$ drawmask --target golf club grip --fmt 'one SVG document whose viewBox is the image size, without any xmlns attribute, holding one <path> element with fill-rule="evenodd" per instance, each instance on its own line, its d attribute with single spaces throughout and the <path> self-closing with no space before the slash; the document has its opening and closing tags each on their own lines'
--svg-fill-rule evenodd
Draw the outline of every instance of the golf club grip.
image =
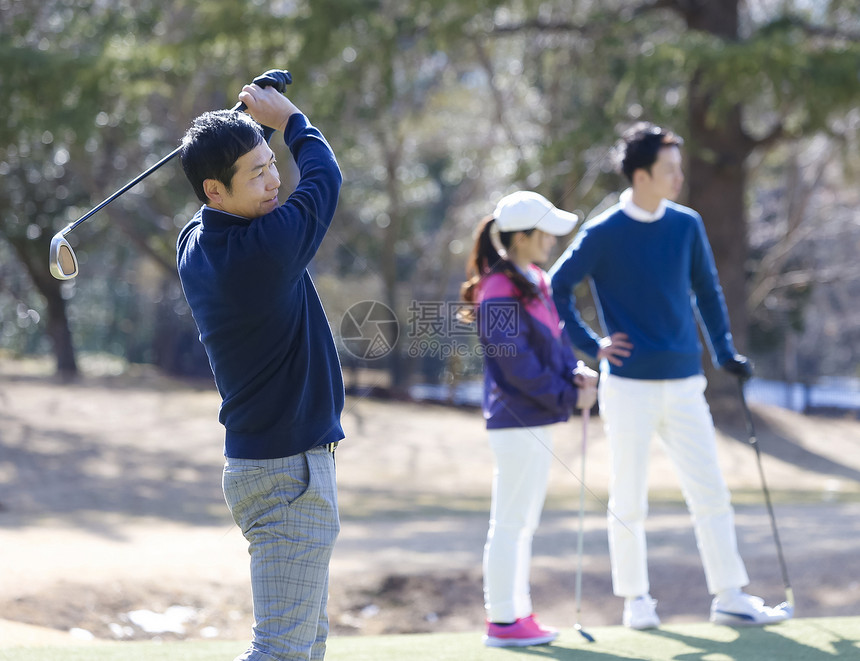
<svg viewBox="0 0 860 661">
<path fill-rule="evenodd" d="M 284 93 L 286 89 L 286 85 L 291 84 L 292 80 L 291 74 L 286 70 L 277 70 L 273 69 L 255 78 L 251 83 L 263 88 L 271 86 L 275 88 L 279 93 Z M 248 108 L 244 103 L 239 102 L 230 110 L 241 112 Z"/>
</svg>

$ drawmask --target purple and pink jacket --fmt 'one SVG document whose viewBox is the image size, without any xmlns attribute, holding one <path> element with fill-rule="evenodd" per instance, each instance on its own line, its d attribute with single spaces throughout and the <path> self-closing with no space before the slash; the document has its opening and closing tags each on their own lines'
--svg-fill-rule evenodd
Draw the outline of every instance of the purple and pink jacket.
<svg viewBox="0 0 860 661">
<path fill-rule="evenodd" d="M 551 295 L 548 275 L 534 264 L 532 274 L 538 276 L 540 296 L 527 302 L 519 301 L 517 288 L 505 274 L 497 273 L 486 277 L 478 287 L 477 304 L 478 333 L 484 356 L 484 380 L 483 411 L 488 429 L 540 426 L 566 421 L 577 401 L 577 389 L 573 382 L 573 372 L 577 365 L 570 341 L 564 332 Z"/>
</svg>

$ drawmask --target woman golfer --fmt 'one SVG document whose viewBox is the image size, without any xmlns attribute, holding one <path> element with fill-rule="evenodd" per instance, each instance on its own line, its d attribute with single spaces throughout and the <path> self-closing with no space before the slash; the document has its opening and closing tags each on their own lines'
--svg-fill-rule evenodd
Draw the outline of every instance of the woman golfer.
<svg viewBox="0 0 860 661">
<path fill-rule="evenodd" d="M 523 646 L 549 643 L 559 635 L 557 630 L 540 625 L 532 611 L 529 581 L 532 541 L 543 508 L 552 453 L 552 425 L 566 421 L 573 408 L 589 409 L 595 404 L 597 374 L 576 360 L 553 303 L 547 274 L 535 264 L 546 262 L 557 238 L 574 230 L 577 216 L 560 210 L 537 193 L 522 191 L 503 197 L 492 215 L 482 221 L 467 266 L 467 279 L 462 288 L 462 300 L 475 306 L 470 312 L 476 322 L 484 357 L 483 412 L 495 461 L 490 520 L 483 560 L 484 597 L 487 620 L 486 646 L 496 647 Z"/>
</svg>

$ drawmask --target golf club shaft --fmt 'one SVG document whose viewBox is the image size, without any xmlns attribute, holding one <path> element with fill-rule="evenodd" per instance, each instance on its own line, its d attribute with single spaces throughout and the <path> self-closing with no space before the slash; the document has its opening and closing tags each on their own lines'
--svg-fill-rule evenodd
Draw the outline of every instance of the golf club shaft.
<svg viewBox="0 0 860 661">
<path fill-rule="evenodd" d="M 79 225 L 144 179 L 175 157 L 180 151 L 182 147 L 178 147 L 153 166 L 122 187 L 91 210 L 64 228 L 60 234 L 64 236 L 73 230 Z"/>
<path fill-rule="evenodd" d="M 751 412 L 746 401 L 743 378 L 739 378 L 738 382 L 740 397 L 746 421 L 749 438 L 749 442 L 755 449 L 757 464 L 776 548 L 788 604 L 793 607 L 794 603 L 793 589 L 790 584 L 787 568 L 783 552 L 770 495 L 763 468 L 760 449 L 758 443 Z"/>
<path fill-rule="evenodd" d="M 151 167 L 142 173 L 104 200 L 91 210 L 61 230 L 60 234 L 64 236 L 72 231 L 79 225 L 116 199 L 167 163 L 179 154 L 182 146 L 178 147 Z M 240 102 L 234 106 L 231 110 L 236 111 L 241 111 L 245 109 L 245 104 Z"/>
<path fill-rule="evenodd" d="M 583 556 L 584 516 L 585 484 L 585 462 L 587 439 L 587 431 L 590 413 L 588 410 L 582 410 L 582 417 L 581 463 L 580 472 L 579 526 L 577 549 L 577 568 L 575 592 L 577 621 L 578 623 L 581 607 L 581 585 Z"/>
</svg>

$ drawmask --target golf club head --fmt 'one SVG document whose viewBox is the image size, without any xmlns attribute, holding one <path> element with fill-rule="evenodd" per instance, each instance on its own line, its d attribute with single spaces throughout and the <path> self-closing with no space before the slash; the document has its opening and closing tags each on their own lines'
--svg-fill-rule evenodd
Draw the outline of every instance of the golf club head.
<svg viewBox="0 0 860 661">
<path fill-rule="evenodd" d="M 59 231 L 52 239 L 50 247 L 50 272 L 57 280 L 68 280 L 74 278 L 78 273 L 78 264 L 76 256 L 71 246 L 66 239 L 63 233 Z"/>
<path fill-rule="evenodd" d="M 584 638 L 589 642 L 595 642 L 595 638 L 592 635 L 585 631 L 579 623 L 575 623 L 575 628 L 580 634 Z"/>
<path fill-rule="evenodd" d="M 792 618 L 794 614 L 794 605 L 786 601 L 781 603 L 774 608 L 775 611 L 781 611 L 785 613 L 788 618 Z"/>
</svg>

